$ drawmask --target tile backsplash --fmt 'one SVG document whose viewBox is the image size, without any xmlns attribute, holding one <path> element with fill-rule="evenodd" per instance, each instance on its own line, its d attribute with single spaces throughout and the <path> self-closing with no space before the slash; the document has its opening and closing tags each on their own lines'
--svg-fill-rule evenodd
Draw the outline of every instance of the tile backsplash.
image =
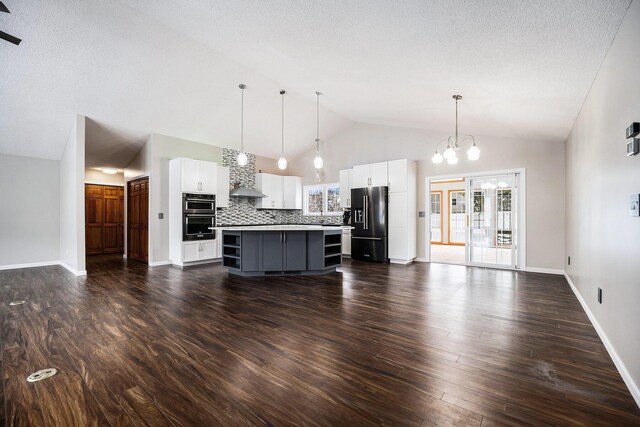
<svg viewBox="0 0 640 427">
<path fill-rule="evenodd" d="M 302 210 L 283 210 L 255 209 L 255 199 L 245 198 L 230 198 L 228 208 L 220 208 L 217 212 L 217 222 L 218 226 L 229 225 L 274 224 L 318 223 L 321 219 L 317 216 L 306 216 L 302 214 Z M 248 163 L 245 167 L 237 165 L 237 155 L 239 151 L 223 148 L 223 166 L 229 167 L 230 183 L 230 189 L 237 183 L 244 187 L 255 188 L 255 155 L 247 153 Z M 325 216 L 323 222 L 341 224 L 343 216 Z"/>
</svg>

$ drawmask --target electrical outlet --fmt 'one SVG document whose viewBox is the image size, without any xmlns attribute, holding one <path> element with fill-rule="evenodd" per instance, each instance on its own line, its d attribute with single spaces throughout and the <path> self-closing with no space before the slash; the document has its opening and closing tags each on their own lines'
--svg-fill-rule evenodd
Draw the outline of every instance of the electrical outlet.
<svg viewBox="0 0 640 427">
<path fill-rule="evenodd" d="M 602 304 L 603 294 L 602 288 L 598 287 L 598 293 L 597 295 L 598 301 L 601 305 Z"/>
<path fill-rule="evenodd" d="M 568 256 L 568 265 L 571 265 L 571 258 L 572 257 Z"/>
</svg>

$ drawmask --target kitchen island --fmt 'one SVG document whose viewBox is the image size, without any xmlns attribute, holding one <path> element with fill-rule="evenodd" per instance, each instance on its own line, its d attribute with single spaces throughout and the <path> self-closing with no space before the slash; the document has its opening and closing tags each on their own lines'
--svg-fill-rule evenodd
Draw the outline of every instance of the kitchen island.
<svg viewBox="0 0 640 427">
<path fill-rule="evenodd" d="M 334 272 L 342 262 L 342 230 L 340 226 L 302 225 L 266 225 L 258 226 L 222 227 L 222 262 L 230 273 L 243 276 L 290 275 L 316 275 Z"/>
</svg>

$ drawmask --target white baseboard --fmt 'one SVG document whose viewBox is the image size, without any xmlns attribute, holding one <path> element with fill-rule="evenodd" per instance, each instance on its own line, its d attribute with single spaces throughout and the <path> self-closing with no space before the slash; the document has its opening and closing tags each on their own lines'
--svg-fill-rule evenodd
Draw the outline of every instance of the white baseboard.
<svg viewBox="0 0 640 427">
<path fill-rule="evenodd" d="M 540 268 L 534 267 L 525 267 L 522 271 L 538 273 L 552 274 L 559 275 L 565 275 L 565 273 L 563 270 L 555 269 Z"/>
<path fill-rule="evenodd" d="M 576 287 L 567 273 L 564 271 L 564 275 L 572 290 L 595 329 L 608 352 L 621 376 L 638 406 L 640 406 L 640 387 L 635 382 L 613 346 L 607 336 Z"/>
<path fill-rule="evenodd" d="M 153 262 L 149 262 L 148 265 L 151 267 L 159 266 L 170 265 L 172 264 L 172 261 L 168 260 L 164 260 L 166 261 Z"/>
<path fill-rule="evenodd" d="M 393 264 L 397 264 L 404 265 L 410 264 L 413 260 L 413 259 L 408 260 L 400 259 L 390 259 L 389 262 Z"/>
<path fill-rule="evenodd" d="M 67 264 L 61 261 L 57 263 L 72 273 L 77 276 L 86 276 L 87 274 L 86 270 L 78 270 L 74 269 Z"/>
<path fill-rule="evenodd" d="M 419 262 L 424 263 L 429 262 L 427 258 L 424 258 L 418 257 L 414 259 L 414 262 Z"/>
<path fill-rule="evenodd" d="M 21 264 L 6 265 L 0 266 L 0 270 L 7 270 L 27 268 L 41 267 L 45 266 L 58 265 L 60 264 L 60 261 L 48 261 L 46 262 L 27 263 Z"/>
</svg>

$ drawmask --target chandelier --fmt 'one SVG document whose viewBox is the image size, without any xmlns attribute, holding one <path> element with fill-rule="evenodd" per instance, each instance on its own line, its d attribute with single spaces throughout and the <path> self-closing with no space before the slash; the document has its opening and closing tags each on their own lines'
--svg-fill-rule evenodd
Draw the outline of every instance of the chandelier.
<svg viewBox="0 0 640 427">
<path fill-rule="evenodd" d="M 472 161 L 478 160 L 480 155 L 480 151 L 476 144 L 473 135 L 466 135 L 460 138 L 458 132 L 458 101 L 463 97 L 460 95 L 453 95 L 456 105 L 455 136 L 449 136 L 448 139 L 440 141 L 437 145 L 434 156 L 432 158 L 432 162 L 437 164 L 442 163 L 445 158 L 448 164 L 454 165 L 458 163 L 457 153 L 461 148 L 463 143 L 471 141 L 472 145 L 467 152 L 468 159 Z M 439 154 L 438 147 L 446 141 L 447 146 L 443 154 Z"/>
</svg>

